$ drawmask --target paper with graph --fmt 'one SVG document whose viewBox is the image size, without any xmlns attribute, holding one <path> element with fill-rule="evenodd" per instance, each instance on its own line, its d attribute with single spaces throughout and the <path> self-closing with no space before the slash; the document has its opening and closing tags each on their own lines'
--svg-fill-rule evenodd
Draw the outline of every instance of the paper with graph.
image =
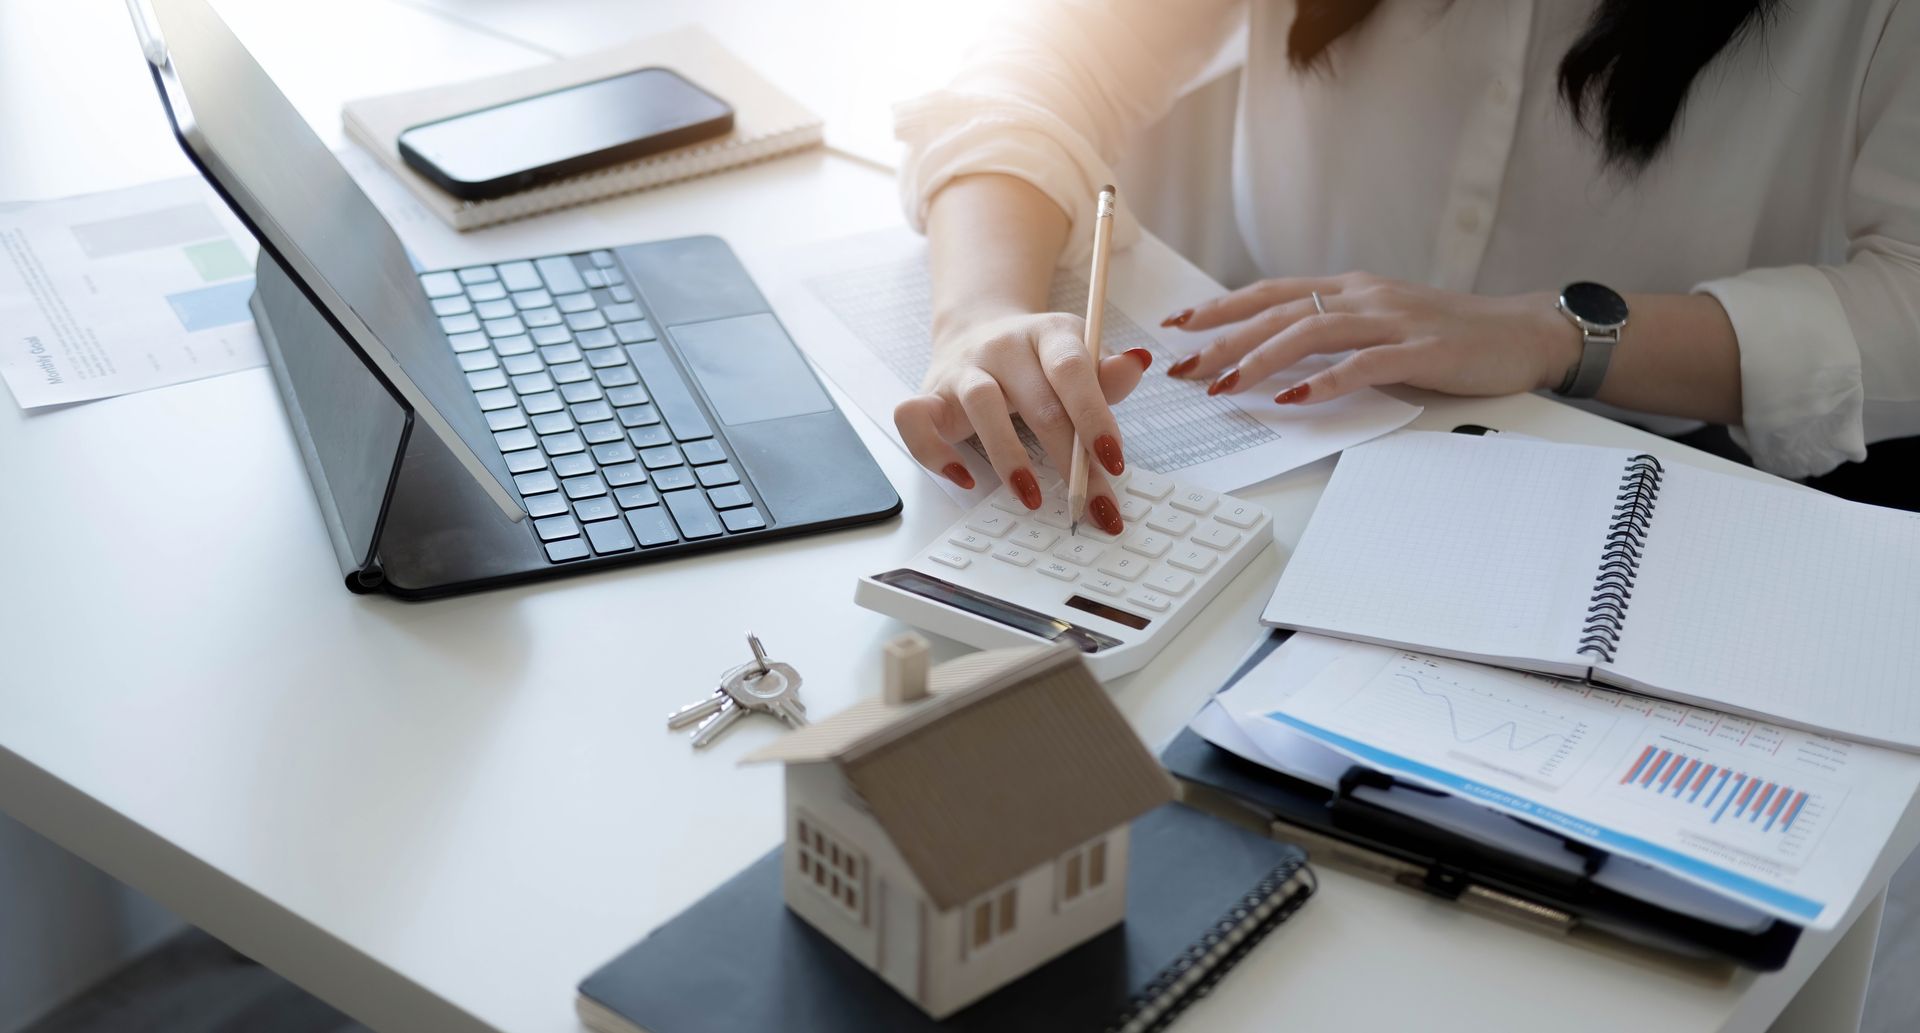
<svg viewBox="0 0 1920 1033">
<path fill-rule="evenodd" d="M 1166 368 L 1209 338 L 1157 328 L 1162 315 L 1224 292 L 1223 288 L 1151 236 L 1112 257 L 1103 345 L 1109 355 L 1140 346 L 1154 353 L 1154 363 L 1140 387 L 1115 408 L 1129 464 L 1177 476 L 1183 481 L 1222 491 L 1245 487 L 1405 425 L 1422 410 L 1369 389 L 1321 406 L 1283 407 L 1271 403 L 1273 393 L 1307 371 L 1321 369 L 1324 359 L 1273 378 L 1273 383 L 1235 396 L 1207 397 L 1202 384 L 1164 377 Z M 796 341 L 861 408 L 897 438 L 891 414 L 895 404 L 918 391 L 929 361 L 931 298 L 924 239 L 904 229 L 871 233 L 808 247 L 755 271 Z M 1056 311 L 1084 314 L 1088 287 L 1083 275 L 1061 272 L 1054 281 L 1049 305 Z M 983 492 L 998 482 L 977 450 L 962 449 Z M 941 480 L 942 487 L 964 502 L 973 497 Z M 1041 462 L 1040 450 L 1029 437 L 1029 451 Z"/>
<path fill-rule="evenodd" d="M 51 201 L 0 205 L 0 370 L 20 407 L 28 410 L 130 393 L 261 365 L 266 361 L 247 304 L 253 285 L 254 241 L 201 179 L 190 177 Z"/>
<path fill-rule="evenodd" d="M 1265 712 L 1235 715 L 1255 742 L 1303 734 L 1370 766 L 1662 869 L 1796 924 L 1829 929 L 1843 917 L 1920 783 L 1920 757 L 1599 687 L 1374 646 L 1357 645 Z"/>
</svg>

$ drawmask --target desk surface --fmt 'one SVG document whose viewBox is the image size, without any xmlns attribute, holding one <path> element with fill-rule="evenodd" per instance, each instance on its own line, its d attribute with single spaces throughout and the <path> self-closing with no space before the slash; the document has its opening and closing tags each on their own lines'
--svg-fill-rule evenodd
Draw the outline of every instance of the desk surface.
<svg viewBox="0 0 1920 1033">
<path fill-rule="evenodd" d="M 259 370 L 29 417 L 0 404 L 0 458 L 8 501 L 0 511 L 0 807 L 374 1027 L 397 1030 L 575 1031 L 574 984 L 780 838 L 779 773 L 734 762 L 778 732 L 771 721 L 747 721 L 702 755 L 663 728 L 664 714 L 706 691 L 750 627 L 805 674 L 812 710 L 827 714 L 878 688 L 875 647 L 899 626 L 850 604 L 854 574 L 888 567 L 950 523 L 953 505 L 869 419 L 849 413 L 906 502 L 903 518 L 876 527 L 423 605 L 346 594 L 268 373 Z M 1181 1022 L 1191 1030 L 1267 1029 L 1282 1011 L 1293 1028 L 1762 1029 L 1826 955 L 1837 936 L 1808 936 L 1786 973 L 1714 981 L 1629 954 L 1551 945 L 1532 934 L 1329 870 L 1321 897 Z M 188 171 L 167 134 L 118 4 L 2 4 L 0 20 L 0 199 L 106 188 Z M 415 248 L 479 247 L 494 258 L 718 231 L 749 256 L 899 220 L 889 178 L 865 164 L 818 152 L 466 237 L 427 224 L 407 231 Z M 292 19 L 267 0 L 218 5 L 323 135 L 338 141 L 338 104 L 347 97 L 498 70 L 542 58 L 486 25 L 384 0 L 345 0 Z M 1277 541 L 1153 664 L 1112 689 L 1148 741 L 1165 742 L 1257 636 L 1256 616 L 1331 467 L 1322 462 L 1245 493 L 1274 510 Z M 1477 401 L 1427 398 L 1426 428 L 1477 422 L 1565 440 L 1685 450 L 1535 397 Z M 578 6 L 632 32 L 670 24 L 648 5 Z M 1877 869 L 1881 885 L 1920 835 L 1912 812 Z M 821 26 L 793 24 L 794 39 L 819 42 Z M 799 7 L 766 5 L 765 16 L 802 18 Z"/>
</svg>

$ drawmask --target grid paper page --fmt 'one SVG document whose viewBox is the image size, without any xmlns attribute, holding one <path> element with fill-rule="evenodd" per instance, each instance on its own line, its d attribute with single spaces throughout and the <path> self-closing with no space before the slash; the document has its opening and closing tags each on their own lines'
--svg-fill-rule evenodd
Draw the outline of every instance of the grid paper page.
<svg viewBox="0 0 1920 1033">
<path fill-rule="evenodd" d="M 1669 464 L 1657 502 L 1619 653 L 1608 670 L 1655 694 L 1679 696 L 1852 737 L 1920 750 L 1920 666 L 1915 663 L 1914 637 L 1920 633 L 1920 515 L 1856 504 L 1802 489 Z"/>
<path fill-rule="evenodd" d="M 1167 473 L 1278 441 L 1280 436 L 1224 397 L 1208 397 L 1187 383 L 1162 376 L 1148 376 L 1130 396 L 1115 407 L 1129 462 Z M 929 363 L 931 292 L 924 262 L 919 257 L 837 272 L 807 280 L 806 285 L 902 383 L 918 390 Z M 1154 368 L 1164 369 L 1179 357 L 1155 340 L 1110 302 L 1103 317 L 1103 347 L 1111 354 L 1140 346 L 1155 354 Z M 1058 312 L 1084 313 L 1088 289 L 1086 278 L 1060 271 L 1053 281 L 1048 307 Z M 1018 424 L 1026 447 L 1036 462 L 1044 462 L 1043 450 L 1023 424 Z"/>
<path fill-rule="evenodd" d="M 1428 432 L 1403 432 L 1345 451 L 1262 617 L 1266 623 L 1545 670 L 1585 671 L 1574 651 L 1625 466 L 1633 453 L 1623 450 Z"/>
</svg>

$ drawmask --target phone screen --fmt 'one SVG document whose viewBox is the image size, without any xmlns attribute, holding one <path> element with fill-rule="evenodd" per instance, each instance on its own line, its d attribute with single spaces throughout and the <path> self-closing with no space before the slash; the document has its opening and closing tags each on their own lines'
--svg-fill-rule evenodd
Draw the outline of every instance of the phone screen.
<svg viewBox="0 0 1920 1033">
<path fill-rule="evenodd" d="M 401 136 L 407 146 L 452 179 L 472 183 L 482 183 L 627 144 L 669 134 L 729 116 L 728 105 L 670 70 L 652 67 L 412 128 Z"/>
</svg>

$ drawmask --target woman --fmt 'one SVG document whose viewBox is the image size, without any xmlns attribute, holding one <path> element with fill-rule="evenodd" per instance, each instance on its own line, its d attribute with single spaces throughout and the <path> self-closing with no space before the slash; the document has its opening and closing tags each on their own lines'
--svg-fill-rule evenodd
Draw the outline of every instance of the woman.
<svg viewBox="0 0 1920 1033">
<path fill-rule="evenodd" d="M 1864 457 L 1869 441 L 1920 434 L 1920 0 L 1688 0 L 1252 0 L 1234 163 L 1236 219 L 1265 280 L 1168 316 L 1196 345 L 1165 374 L 1205 381 L 1210 392 L 1273 391 L 1275 404 L 1310 406 L 1368 385 L 1401 383 L 1469 396 L 1549 389 L 1635 411 L 1727 424 L 1763 469 L 1800 478 Z M 1161 116 L 1232 31 L 1241 4 L 1212 0 L 1055 0 L 1036 7 L 982 48 L 952 88 L 902 106 L 897 131 L 910 147 L 902 185 L 911 218 L 929 235 L 935 298 L 933 360 L 922 395 L 900 405 L 895 420 L 918 461 L 967 485 L 953 443 L 977 432 L 997 473 L 1034 507 L 1040 494 L 1009 418 L 1020 413 L 1062 470 L 1076 429 L 1110 473 L 1124 470 L 1124 443 L 1109 408 L 1144 376 L 1144 353 L 1086 360 L 1076 317 L 1043 313 L 1051 267 L 1086 262 L 1090 201 L 1130 134 Z M 1103 480 L 1089 511 L 1109 531 L 1120 522 Z M 1352 352 L 1310 377 L 1288 374 L 1303 357 Z M 1122 219 L 1119 244 L 1138 231 Z"/>
</svg>

